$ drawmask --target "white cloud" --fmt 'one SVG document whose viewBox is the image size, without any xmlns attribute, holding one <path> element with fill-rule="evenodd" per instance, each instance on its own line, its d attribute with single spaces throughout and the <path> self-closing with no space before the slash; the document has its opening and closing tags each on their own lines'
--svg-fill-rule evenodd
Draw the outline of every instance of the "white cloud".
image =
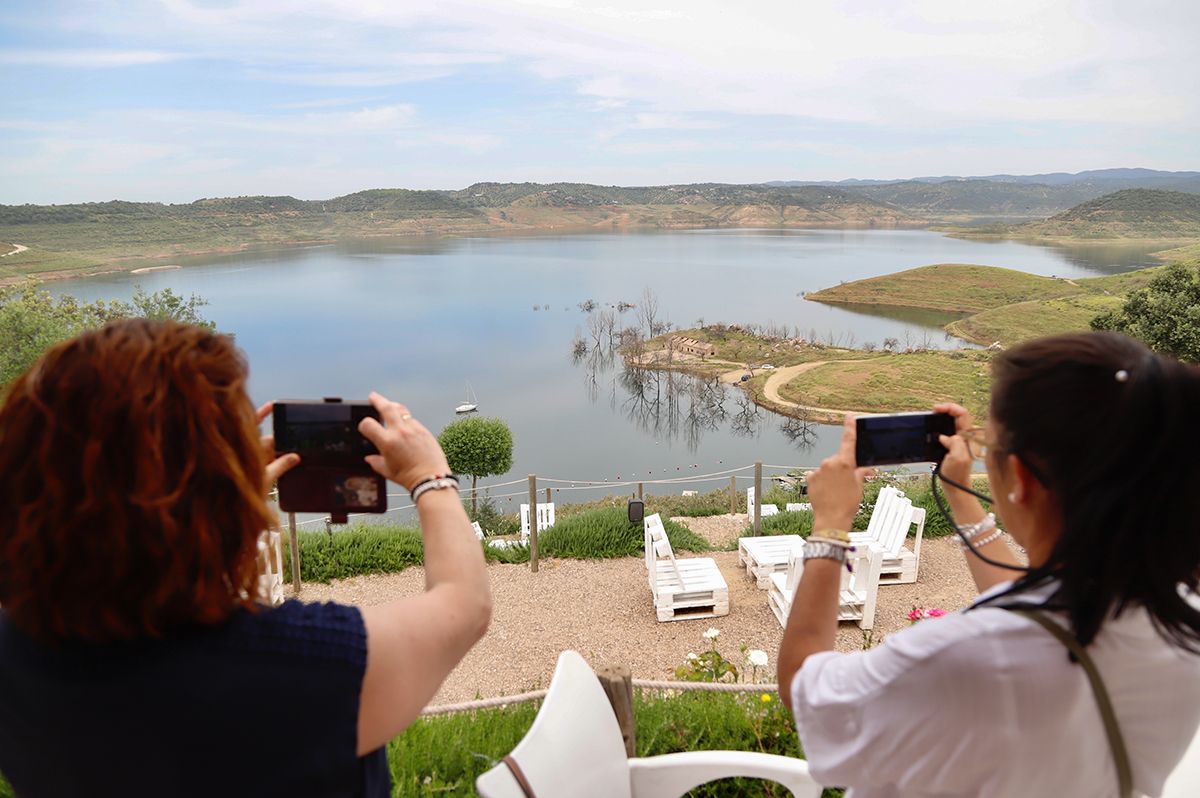
<svg viewBox="0 0 1200 798">
<path fill-rule="evenodd" d="M 15 66 L 29 66 L 75 68 L 112 68 L 154 64 L 183 59 L 184 55 L 178 53 L 148 50 L 111 50 L 89 49 L 70 50 L 58 49 L 39 50 L 23 49 L 0 50 L 0 64 Z"/>
</svg>

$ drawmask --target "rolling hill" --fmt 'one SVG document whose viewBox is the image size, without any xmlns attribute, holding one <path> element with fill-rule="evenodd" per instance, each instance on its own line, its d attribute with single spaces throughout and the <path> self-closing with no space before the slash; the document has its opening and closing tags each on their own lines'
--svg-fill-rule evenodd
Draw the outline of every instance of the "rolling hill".
<svg viewBox="0 0 1200 798">
<path fill-rule="evenodd" d="M 1126 189 L 1082 203 L 1042 221 L 1012 226 L 1005 231 L 1010 236 L 1035 237 L 1114 238 L 1185 239 L 1200 238 L 1200 195 L 1182 192 L 1146 189 Z"/>
</svg>

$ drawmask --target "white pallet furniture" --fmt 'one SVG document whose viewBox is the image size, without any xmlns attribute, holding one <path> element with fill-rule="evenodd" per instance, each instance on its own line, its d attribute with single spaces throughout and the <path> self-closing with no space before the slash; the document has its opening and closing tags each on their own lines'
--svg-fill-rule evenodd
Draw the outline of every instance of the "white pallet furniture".
<svg viewBox="0 0 1200 798">
<path fill-rule="evenodd" d="M 539 533 L 553 526 L 555 522 L 555 503 L 549 503 L 538 503 L 536 507 L 537 529 Z M 521 538 L 526 539 L 530 536 L 529 504 L 520 504 Z"/>
<path fill-rule="evenodd" d="M 699 785 L 721 778 L 739 777 L 767 779 L 782 785 L 796 798 L 818 798 L 822 789 L 812 778 L 806 761 L 797 758 L 742 751 L 697 751 L 628 759 L 619 725 L 601 685 L 584 659 L 574 651 L 562 652 L 546 696 L 527 734 L 505 759 L 513 761 L 537 798 L 680 798 Z M 475 789 L 482 798 L 528 798 L 509 764 L 503 761 L 476 778 Z"/>
<path fill-rule="evenodd" d="M 912 583 L 917 581 L 920 553 L 926 516 L 924 508 L 914 507 L 910 499 L 896 488 L 885 486 L 879 493 L 866 531 L 851 533 L 851 541 L 860 546 L 868 545 L 882 553 L 883 557 L 881 580 L 882 584 L 901 584 Z M 906 545 L 909 530 L 915 523 L 916 531 L 911 549 Z"/>
<path fill-rule="evenodd" d="M 479 541 L 484 539 L 484 533 L 479 523 L 476 521 L 471 524 L 476 537 Z"/>
<path fill-rule="evenodd" d="M 812 508 L 811 503 L 804 502 L 806 503 L 787 503 L 785 506 L 785 512 L 802 512 L 806 511 L 811 512 Z"/>
<path fill-rule="evenodd" d="M 755 492 L 755 488 L 751 487 L 747 489 L 747 508 L 749 517 L 753 519 L 756 500 Z M 779 511 L 778 506 L 774 504 L 763 504 L 759 516 L 764 518 L 770 516 L 777 515 Z"/>
<path fill-rule="evenodd" d="M 257 541 L 258 593 L 260 599 L 275 607 L 284 601 L 283 579 L 282 533 L 278 530 L 269 530 L 262 533 Z"/>
<path fill-rule="evenodd" d="M 738 543 L 739 562 L 760 589 L 768 589 L 770 575 L 779 572 L 786 572 L 793 550 L 803 545 L 803 538 L 799 534 L 739 537 Z"/>
<path fill-rule="evenodd" d="M 728 586 L 715 561 L 710 558 L 696 558 L 676 559 L 658 513 L 645 518 L 645 554 L 649 582 L 658 622 L 690 619 L 719 617 L 729 614 Z"/>
<path fill-rule="evenodd" d="M 862 630 L 872 629 L 879 583 L 880 571 L 883 558 L 882 553 L 870 547 L 859 547 L 856 551 L 848 553 L 848 561 L 854 572 L 843 569 L 839 597 L 839 621 L 856 621 Z M 803 570 L 802 549 L 796 549 L 786 572 L 773 574 L 769 576 L 768 603 L 782 627 L 786 626 L 796 589 L 802 578 Z"/>
</svg>

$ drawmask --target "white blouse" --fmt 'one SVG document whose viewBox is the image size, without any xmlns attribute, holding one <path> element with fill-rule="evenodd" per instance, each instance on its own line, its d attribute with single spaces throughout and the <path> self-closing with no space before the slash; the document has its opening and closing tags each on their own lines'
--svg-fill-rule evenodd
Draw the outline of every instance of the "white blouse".
<svg viewBox="0 0 1200 798">
<path fill-rule="evenodd" d="M 1069 661 L 1066 647 L 1035 622 L 1001 609 L 982 608 L 922 621 L 888 637 L 875 649 L 852 653 L 822 652 L 808 657 L 791 684 L 794 711 L 803 748 L 815 779 L 826 785 L 851 787 L 847 798 L 947 798 L 951 796 L 1032 798 L 1077 796 L 1095 798 L 1117 795 L 1116 771 L 1096 702 L 1083 669 Z M 1109 692 L 1131 759 L 1135 791 L 1156 797 L 1200 725 L 1200 658 L 1167 643 L 1154 629 L 1145 610 L 1133 609 L 1106 623 L 1089 650 Z M 1051 591 L 1048 585 L 1023 596 L 1040 599 Z"/>
</svg>

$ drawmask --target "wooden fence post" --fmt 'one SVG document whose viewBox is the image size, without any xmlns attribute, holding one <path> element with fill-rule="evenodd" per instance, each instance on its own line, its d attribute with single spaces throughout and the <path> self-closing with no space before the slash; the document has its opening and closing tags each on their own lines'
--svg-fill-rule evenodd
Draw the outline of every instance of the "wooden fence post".
<svg viewBox="0 0 1200 798">
<path fill-rule="evenodd" d="M 639 482 L 638 485 L 637 497 L 639 500 L 643 500 L 643 483 Z"/>
<path fill-rule="evenodd" d="M 635 727 L 632 676 L 628 666 L 601 666 L 595 673 L 612 707 L 622 734 L 627 756 L 632 757 L 636 755 Z"/>
<path fill-rule="evenodd" d="M 300 567 L 300 560 L 295 515 L 295 513 L 288 513 L 289 529 L 289 541 L 291 564 L 293 586 L 295 593 L 299 594 L 301 590 Z"/>
<path fill-rule="evenodd" d="M 764 497 L 762 489 L 762 465 L 761 461 L 756 461 L 754 474 L 755 488 L 755 502 L 753 520 L 753 525 L 754 535 L 761 535 L 761 509 Z"/>
<path fill-rule="evenodd" d="M 730 477 L 730 515 L 735 514 L 737 509 L 737 486 L 736 482 L 737 480 L 736 475 Z"/>
<path fill-rule="evenodd" d="M 552 502 L 551 493 L 551 488 L 547 487 L 545 490 L 545 503 L 548 504 Z"/>
<path fill-rule="evenodd" d="M 538 573 L 538 535 L 537 512 L 537 492 L 536 475 L 530 474 L 528 478 L 529 524 L 530 567 L 533 573 Z"/>
</svg>

